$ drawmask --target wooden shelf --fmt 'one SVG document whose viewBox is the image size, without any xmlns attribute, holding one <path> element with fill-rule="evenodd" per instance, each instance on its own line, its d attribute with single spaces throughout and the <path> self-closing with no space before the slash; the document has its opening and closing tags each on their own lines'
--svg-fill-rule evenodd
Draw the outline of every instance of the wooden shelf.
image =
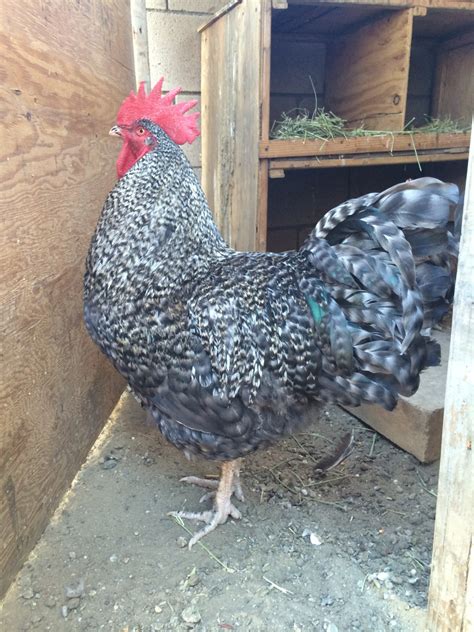
<svg viewBox="0 0 474 632">
<path fill-rule="evenodd" d="M 339 5 L 352 5 L 371 6 L 386 9 L 409 8 L 434 9 L 465 10 L 472 10 L 472 0 L 297 0 L 277 1 L 273 0 L 274 5 L 279 5 L 275 8 L 285 9 L 288 5 L 296 4 L 312 6 L 316 4 L 324 5 L 327 4 L 336 6 Z"/>
<path fill-rule="evenodd" d="M 416 133 L 410 134 L 387 134 L 374 136 L 350 138 L 339 138 L 331 140 L 278 140 L 260 141 L 259 146 L 259 159 L 270 159 L 269 171 L 276 170 L 358 166 L 378 164 L 389 164 L 446 161 L 467 159 L 469 149 L 470 133 L 450 133 L 430 134 Z"/>
</svg>

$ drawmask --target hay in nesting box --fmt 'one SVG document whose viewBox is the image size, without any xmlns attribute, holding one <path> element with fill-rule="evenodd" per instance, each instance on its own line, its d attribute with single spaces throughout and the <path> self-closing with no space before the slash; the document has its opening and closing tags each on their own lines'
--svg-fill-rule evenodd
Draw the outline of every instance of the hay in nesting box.
<svg viewBox="0 0 474 632">
<path fill-rule="evenodd" d="M 366 130 L 363 125 L 355 129 L 346 127 L 347 121 L 331 112 L 326 112 L 323 108 L 315 110 L 311 116 L 307 110 L 293 110 L 288 113 L 282 113 L 282 120 L 274 122 L 271 132 L 271 138 L 284 140 L 295 138 L 310 140 L 328 140 L 341 137 L 350 138 L 368 136 L 379 136 L 399 134 L 430 133 L 462 133 L 467 131 L 471 128 L 449 118 L 426 118 L 423 125 L 415 128 L 415 119 L 410 120 L 404 129 L 396 132 L 388 130 Z"/>
<path fill-rule="evenodd" d="M 459 121 L 453 120 L 449 117 L 439 118 L 425 117 L 425 123 L 419 127 L 413 127 L 411 131 L 425 133 L 464 133 L 470 130 L 470 125 L 465 125 Z"/>
<path fill-rule="evenodd" d="M 310 116 L 307 110 L 293 110 L 297 113 L 292 117 L 291 113 L 282 113 L 282 120 L 274 123 L 272 127 L 271 134 L 272 138 L 281 139 L 297 138 L 326 140 L 338 137 L 346 137 L 348 131 L 345 127 L 346 121 L 331 112 L 327 112 L 323 109 L 319 109 Z"/>
</svg>

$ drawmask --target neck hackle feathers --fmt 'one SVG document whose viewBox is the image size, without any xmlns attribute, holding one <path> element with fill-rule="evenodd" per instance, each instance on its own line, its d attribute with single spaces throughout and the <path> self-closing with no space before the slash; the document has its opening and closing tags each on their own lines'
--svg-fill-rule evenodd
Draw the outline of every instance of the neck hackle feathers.
<svg viewBox="0 0 474 632">
<path fill-rule="evenodd" d="M 162 89 L 164 78 L 162 77 L 147 96 L 144 82 L 141 82 L 136 94 L 132 91 L 122 104 L 117 115 L 117 125 L 122 126 L 128 126 L 141 119 L 147 119 L 159 125 L 176 144 L 192 143 L 200 133 L 197 126 L 198 112 L 189 112 L 198 102 L 194 99 L 189 101 L 177 103 L 173 102 L 176 96 L 181 91 L 181 87 L 170 90 L 166 95 L 162 96 Z"/>
</svg>

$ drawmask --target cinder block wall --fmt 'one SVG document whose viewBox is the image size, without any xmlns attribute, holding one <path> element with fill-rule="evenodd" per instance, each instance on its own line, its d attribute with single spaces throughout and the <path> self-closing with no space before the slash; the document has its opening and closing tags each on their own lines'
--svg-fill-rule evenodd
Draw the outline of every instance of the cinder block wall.
<svg viewBox="0 0 474 632">
<path fill-rule="evenodd" d="M 147 11 L 149 54 L 151 85 L 154 85 L 161 76 L 165 77 L 164 89 L 168 90 L 181 85 L 182 91 L 179 99 L 186 100 L 193 98 L 200 100 L 200 36 L 197 29 L 225 4 L 227 0 L 146 0 Z M 199 137 L 191 146 L 187 145 L 183 147 L 192 165 L 200 176 L 201 158 L 201 143 Z"/>
</svg>

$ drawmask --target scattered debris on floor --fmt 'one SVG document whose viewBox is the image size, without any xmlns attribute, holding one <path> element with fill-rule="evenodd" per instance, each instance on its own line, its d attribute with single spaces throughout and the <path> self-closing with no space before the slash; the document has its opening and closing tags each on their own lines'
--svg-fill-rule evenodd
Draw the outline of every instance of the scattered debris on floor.
<svg viewBox="0 0 474 632">
<path fill-rule="evenodd" d="M 206 632 L 223 630 L 305 632 L 309 630 L 375 632 L 390 630 L 409 632 L 423 629 L 436 498 L 437 464 L 423 466 L 346 413 L 335 407 L 326 408 L 306 431 L 246 460 L 242 475 L 247 503 L 238 505 L 244 515 L 240 522 L 230 521 L 188 550 L 186 544 L 198 526 L 186 520 L 182 526 L 165 514 L 171 510 L 196 508 L 202 490 L 178 482 L 184 474 L 208 475 L 218 471 L 216 465 L 200 461 L 189 463 L 144 418 L 144 413 L 128 394 L 119 406 L 44 535 L 6 597 L 0 621 L 3 630 L 155 632 L 183 631 Z M 353 433 L 352 455 L 326 473 L 317 467 L 323 457 L 333 454 L 347 432 Z"/>
</svg>

